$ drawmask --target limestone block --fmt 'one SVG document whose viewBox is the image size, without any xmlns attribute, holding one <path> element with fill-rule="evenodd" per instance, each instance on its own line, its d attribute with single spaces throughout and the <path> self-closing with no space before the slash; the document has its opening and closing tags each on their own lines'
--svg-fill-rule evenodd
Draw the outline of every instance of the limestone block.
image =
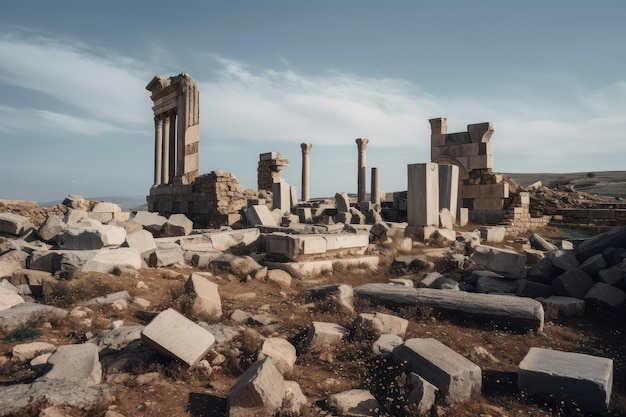
<svg viewBox="0 0 626 417">
<path fill-rule="evenodd" d="M 281 178 L 280 181 L 274 182 L 272 185 L 272 209 L 278 209 L 282 215 L 290 212 L 291 208 L 291 193 L 289 184 Z"/>
<path fill-rule="evenodd" d="M 92 210 L 92 212 L 99 213 L 117 213 L 122 211 L 119 205 L 114 203 L 108 202 L 100 202 L 96 203 Z"/>
<path fill-rule="evenodd" d="M 547 258 L 541 258 L 538 262 L 534 264 L 528 272 L 528 277 L 533 280 L 541 283 L 550 284 L 560 273 L 559 269 L 553 266 L 552 262 Z"/>
<path fill-rule="evenodd" d="M 335 202 L 337 210 L 340 213 L 345 213 L 349 212 L 350 204 L 350 200 L 348 194 L 344 192 L 340 192 L 335 194 Z"/>
<path fill-rule="evenodd" d="M 42 296 L 42 289 L 44 281 L 52 278 L 52 274 L 46 271 L 41 271 L 30 269 L 18 269 L 13 272 L 10 280 L 13 285 L 27 285 L 30 287 L 31 291 L 34 296 Z"/>
<path fill-rule="evenodd" d="M 408 320 L 395 316 L 377 312 L 372 314 L 368 313 L 360 313 L 355 322 L 355 326 L 359 326 L 364 325 L 374 330 L 379 334 L 388 334 L 404 338 L 408 325 Z"/>
<path fill-rule="evenodd" d="M 467 125 L 468 133 L 472 142 L 473 143 L 489 143 L 494 130 L 493 124 L 490 122 L 482 122 L 484 123 L 471 124 Z"/>
<path fill-rule="evenodd" d="M 474 252 L 470 256 L 470 260 L 476 264 L 485 266 L 489 270 L 499 273 L 511 278 L 524 278 L 526 275 L 526 256 L 510 250 L 502 249 L 484 245 L 481 245 L 476 247 Z"/>
<path fill-rule="evenodd" d="M 0 213 L 0 233 L 4 233 L 9 234 L 16 236 L 20 235 L 30 227 L 31 227 L 31 223 L 29 218 L 17 214 L 2 212 L 4 213 Z"/>
<path fill-rule="evenodd" d="M 312 212 L 311 208 L 307 207 L 298 207 L 297 209 L 296 207 L 296 212 L 299 218 L 300 223 L 313 223 L 313 219 Z"/>
<path fill-rule="evenodd" d="M 478 229 L 480 233 L 482 241 L 491 242 L 501 242 L 504 240 L 506 232 L 506 227 L 502 226 L 480 226 Z"/>
<path fill-rule="evenodd" d="M 579 260 L 584 261 L 588 258 L 596 254 L 601 253 L 606 249 L 611 247 L 622 248 L 626 248 L 626 226 L 622 226 L 610 230 L 587 239 L 580 244 L 577 250 L 577 256 Z"/>
<path fill-rule="evenodd" d="M 454 290 L 459 291 L 459 286 L 458 282 L 451 278 L 445 277 L 437 272 L 431 272 L 426 275 L 417 285 L 418 288 L 428 288 L 439 289 Z"/>
<path fill-rule="evenodd" d="M 476 292 L 485 294 L 494 293 L 498 294 L 505 293 L 515 294 L 517 290 L 518 286 L 518 280 L 516 279 L 483 276 L 478 279 L 476 286 Z"/>
<path fill-rule="evenodd" d="M 57 235 L 62 232 L 65 227 L 65 223 L 59 217 L 55 216 L 48 216 L 45 221 L 38 229 L 37 233 L 43 241 L 51 242 L 54 241 Z"/>
<path fill-rule="evenodd" d="M 258 271 L 264 268 L 250 256 L 237 256 L 230 254 L 221 254 L 212 261 L 210 265 L 215 266 L 222 270 L 225 270 L 241 278 L 245 278 L 249 275 L 253 275 Z"/>
<path fill-rule="evenodd" d="M 25 301 L 18 293 L 18 289 L 6 280 L 2 280 L 0 283 L 0 311 L 9 309 L 14 306 L 18 304 L 24 303 Z"/>
<path fill-rule="evenodd" d="M 571 269 L 579 268 L 580 264 L 575 255 L 573 251 L 558 249 L 558 250 L 551 252 L 547 255 L 547 259 L 551 262 L 554 267 L 561 271 L 567 271 Z"/>
<path fill-rule="evenodd" d="M 412 273 L 420 272 L 429 270 L 433 265 L 429 263 L 426 257 L 421 255 L 402 255 L 394 258 L 391 265 L 390 264 L 390 269 L 399 275 L 404 275 Z"/>
<path fill-rule="evenodd" d="M 494 165 L 493 164 L 493 153 L 483 154 L 485 155 L 469 156 L 468 159 L 468 163 L 466 166 L 468 170 L 493 169 Z"/>
<path fill-rule="evenodd" d="M 577 353 L 559 351 L 532 347 L 519 365 L 518 376 L 518 385 L 520 390 L 527 394 L 533 395 L 540 394 L 554 396 L 558 399 L 573 399 L 582 410 L 602 414 L 607 414 L 611 395 L 613 376 L 613 360 L 606 358 Z"/>
<path fill-rule="evenodd" d="M 272 361 L 278 370 L 283 376 L 291 373 L 297 358 L 295 347 L 289 342 L 286 339 L 274 337 L 270 337 L 265 339 L 258 354 L 258 360 L 261 360 L 267 357 L 271 358 Z"/>
<path fill-rule="evenodd" d="M 460 198 L 509 198 L 509 185 L 506 181 L 498 184 L 463 185 L 460 189 Z"/>
<path fill-rule="evenodd" d="M 406 362 L 408 371 L 417 373 L 440 390 L 445 403 L 451 405 L 466 402 L 473 396 L 480 393 L 482 388 L 482 376 L 480 367 L 433 338 L 424 339 L 414 338 L 407 341 L 394 349 L 392 356 L 397 363 Z"/>
<path fill-rule="evenodd" d="M 244 211 L 247 222 L 249 224 L 252 226 L 263 226 L 278 227 L 278 224 L 267 206 L 263 205 L 254 205 L 249 207 Z"/>
<path fill-rule="evenodd" d="M 530 243 L 532 248 L 535 249 L 548 252 L 558 250 L 557 246 L 547 241 L 539 235 L 534 232 L 529 239 L 529 243 Z"/>
<path fill-rule="evenodd" d="M 551 286 L 531 281 L 524 279 L 519 279 L 518 282 L 518 286 L 516 291 L 516 295 L 522 297 L 537 298 L 542 297 L 544 298 L 552 296 L 552 290 Z"/>
<path fill-rule="evenodd" d="M 551 284 L 553 291 L 555 295 L 578 298 L 583 300 L 585 296 L 594 284 L 592 278 L 582 271 L 578 269 L 570 269 L 557 277 Z"/>
<path fill-rule="evenodd" d="M 269 416 L 274 415 L 282 405 L 286 390 L 283 377 L 277 369 L 270 358 L 266 358 L 256 362 L 249 368 L 244 373 L 230 390 L 227 399 L 228 416 L 233 417 L 252 417 L 264 415 Z"/>
<path fill-rule="evenodd" d="M 366 234 L 328 234 L 322 235 L 326 243 L 326 251 L 339 251 L 346 250 L 354 254 L 363 254 L 369 245 L 369 236 Z"/>
<path fill-rule="evenodd" d="M 284 412 L 291 413 L 295 415 L 300 415 L 302 407 L 307 404 L 307 399 L 302 392 L 300 386 L 297 382 L 293 381 L 284 381 L 285 389 L 285 395 L 283 400 L 282 409 Z"/>
<path fill-rule="evenodd" d="M 472 201 L 472 206 L 473 210 L 488 211 L 504 210 L 504 199 L 499 197 L 494 198 L 474 198 Z"/>
<path fill-rule="evenodd" d="M 125 242 L 126 236 L 126 232 L 124 228 L 118 226 L 108 225 L 100 225 L 96 227 L 71 227 L 66 229 L 57 236 L 57 242 L 61 248 L 73 250 L 85 250 L 100 249 L 109 246 L 119 246 Z"/>
<path fill-rule="evenodd" d="M 324 308 L 334 310 L 343 310 L 354 311 L 354 299 L 353 290 L 351 286 L 343 284 L 331 284 L 310 288 L 307 291 L 311 299 L 318 300 Z"/>
<path fill-rule="evenodd" d="M 92 386 L 100 384 L 102 380 L 102 368 L 99 360 L 98 349 L 96 345 L 89 343 L 69 345 L 58 346 L 47 362 L 52 365 L 52 369 L 45 375 L 47 379 L 55 379 L 67 380 L 79 384 L 83 384 L 87 386 Z"/>
<path fill-rule="evenodd" d="M 208 280 L 204 277 L 198 274 L 192 273 L 185 284 L 185 292 L 190 295 L 194 296 L 192 307 L 193 314 L 200 317 L 209 316 L 219 318 L 222 314 L 222 307 L 221 300 L 218 289 L 218 285 Z"/>
<path fill-rule="evenodd" d="M 137 270 L 141 268 L 142 264 L 142 260 L 140 255 L 135 249 L 129 248 L 119 248 L 117 249 L 103 249 L 95 252 L 95 254 L 89 259 L 88 259 L 80 269 L 87 272 L 95 272 L 112 273 L 115 268 L 131 268 Z"/>
<path fill-rule="evenodd" d="M 105 212 L 88 212 L 88 218 L 91 219 L 96 220 L 103 224 L 110 223 L 113 219 L 113 213 Z"/>
<path fill-rule="evenodd" d="M 386 357 L 390 356 L 394 348 L 402 344 L 404 340 L 400 336 L 389 334 L 383 334 L 372 344 L 372 350 L 373 354 Z"/>
<path fill-rule="evenodd" d="M 374 417 L 380 415 L 382 408 L 381 404 L 378 401 L 368 390 L 354 389 L 330 395 L 326 400 L 328 407 L 341 416 L 360 416 L 365 417 L 370 416 Z"/>
<path fill-rule="evenodd" d="M 167 218 L 156 213 L 145 211 L 138 211 L 132 219 L 132 221 L 136 222 L 142 225 L 142 227 L 150 232 L 155 236 L 160 236 L 164 226 L 167 221 Z"/>
<path fill-rule="evenodd" d="M 256 248 L 260 235 L 259 229 L 255 228 L 247 228 L 249 229 L 230 230 L 226 230 L 215 232 L 206 233 L 203 235 L 209 239 L 214 249 L 218 250 L 223 252 L 236 247 L 248 250 L 252 250 Z"/>
<path fill-rule="evenodd" d="M 601 270 L 596 274 L 599 281 L 609 285 L 615 286 L 619 285 L 621 281 L 623 281 L 626 275 L 626 272 L 623 265 L 617 265 L 610 268 Z M 590 261 L 589 260 L 594 258 L 593 256 L 584 262 Z M 583 270 L 582 266 L 580 270 Z"/>
<path fill-rule="evenodd" d="M 6 332 L 10 332 L 26 325 L 36 319 L 44 319 L 61 318 L 66 317 L 68 313 L 66 310 L 42 304 L 26 302 L 22 303 L 19 303 L 8 309 L 0 310 L 0 330 Z"/>
<path fill-rule="evenodd" d="M 371 230 L 370 228 L 370 233 L 373 237 L 375 239 L 384 239 L 387 235 L 387 234 L 390 230 L 390 228 L 386 223 L 381 221 L 382 222 L 377 222 L 373 224 Z"/>
<path fill-rule="evenodd" d="M 136 250 L 142 257 L 146 257 L 157 248 L 155 241 L 152 234 L 146 230 L 142 229 L 135 232 L 129 233 L 126 237 L 126 244 L 131 248 Z"/>
<path fill-rule="evenodd" d="M 335 323 L 318 322 L 314 321 L 307 334 L 308 341 L 310 349 L 321 348 L 325 346 L 337 344 L 341 342 L 348 332 L 347 329 Z"/>
<path fill-rule="evenodd" d="M 620 308 L 626 297 L 625 293 L 620 289 L 604 283 L 599 282 L 594 284 L 585 296 L 585 301 L 590 304 L 598 305 L 616 310 Z"/>
<path fill-rule="evenodd" d="M 126 290 L 108 294 L 104 296 L 98 297 L 86 301 L 82 304 L 86 306 L 93 305 L 106 305 L 117 304 L 122 306 L 127 307 L 132 298 Z"/>
<path fill-rule="evenodd" d="M 461 227 L 466 226 L 469 222 L 469 209 L 460 207 L 457 210 L 457 214 L 456 218 L 457 224 Z"/>
<path fill-rule="evenodd" d="M 459 183 L 459 167 L 451 164 L 439 164 L 438 170 L 439 184 L 439 208 L 440 210 L 445 208 L 449 210 L 453 217 L 455 217 L 457 212 L 458 193 Z"/>
<path fill-rule="evenodd" d="M 331 260 L 323 259 L 325 260 L 314 260 L 291 262 L 264 262 L 264 265 L 271 269 L 281 269 L 287 272 L 292 276 L 299 279 L 316 276 L 333 271 L 333 264 Z"/>
<path fill-rule="evenodd" d="M 31 343 L 18 344 L 14 346 L 11 352 L 13 360 L 20 362 L 24 362 L 29 361 L 37 356 L 46 353 L 50 353 L 57 347 L 51 343 L 41 342 L 29 342 Z"/>
<path fill-rule="evenodd" d="M 544 306 L 545 311 L 555 310 L 560 317 L 583 317 L 585 312 L 586 305 L 585 301 L 577 298 L 558 296 L 551 296 L 545 298 L 541 297 L 536 299 Z"/>
<path fill-rule="evenodd" d="M 408 386 L 410 391 L 406 398 L 406 404 L 411 415 L 424 416 L 430 415 L 430 413 L 434 405 L 438 392 L 438 388 L 414 372 L 410 372 L 408 376 Z"/>
<path fill-rule="evenodd" d="M 292 282 L 292 278 L 290 274 L 283 270 L 276 269 L 267 271 L 267 281 L 276 285 L 283 289 L 287 289 L 291 287 Z"/>
<path fill-rule="evenodd" d="M 183 214 L 172 214 L 164 225 L 163 236 L 186 236 L 190 234 L 193 228 L 193 222 L 189 219 Z"/>
<path fill-rule="evenodd" d="M 454 218 L 450 212 L 447 208 L 444 208 L 440 210 L 439 217 L 439 224 L 440 224 L 442 228 L 449 230 L 453 230 L 454 220 Z"/>
<path fill-rule="evenodd" d="M 439 222 L 439 182 L 438 165 L 434 163 L 408 164 L 407 216 L 407 221 L 410 226 L 438 226 Z"/>
<path fill-rule="evenodd" d="M 204 357 L 216 340 L 213 335 L 203 328 L 193 322 L 171 308 L 160 313 L 143 329 L 141 336 L 144 343 L 158 352 L 167 356 L 173 357 L 185 363 L 190 366 Z"/>
<path fill-rule="evenodd" d="M 84 197 L 80 195 L 70 194 L 63 200 L 62 204 L 69 208 L 76 209 L 86 210 L 88 207 L 88 203 L 84 198 Z"/>
<path fill-rule="evenodd" d="M 176 244 L 171 244 L 169 245 L 165 245 L 157 246 L 156 250 L 150 253 L 148 260 L 148 265 L 152 267 L 164 267 L 177 265 L 181 266 L 185 265 L 184 253 L 181 247 Z"/>
</svg>

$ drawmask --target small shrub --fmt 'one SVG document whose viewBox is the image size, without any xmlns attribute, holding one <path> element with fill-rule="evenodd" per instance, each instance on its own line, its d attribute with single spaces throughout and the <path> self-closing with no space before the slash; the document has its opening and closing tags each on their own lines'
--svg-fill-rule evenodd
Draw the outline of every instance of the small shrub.
<svg viewBox="0 0 626 417">
<path fill-rule="evenodd" d="M 595 178 L 596 176 L 597 175 L 593 172 L 589 172 L 587 175 L 587 178 Z"/>
</svg>

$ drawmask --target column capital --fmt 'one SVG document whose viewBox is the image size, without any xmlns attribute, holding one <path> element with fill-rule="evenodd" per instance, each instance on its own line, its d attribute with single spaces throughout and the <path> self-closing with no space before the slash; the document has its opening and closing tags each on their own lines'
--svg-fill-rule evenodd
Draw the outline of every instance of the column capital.
<svg viewBox="0 0 626 417">
<path fill-rule="evenodd" d="M 358 147 L 358 150 L 362 152 L 365 151 L 369 142 L 369 140 L 365 138 L 357 138 L 355 141 Z"/>
<path fill-rule="evenodd" d="M 312 147 L 312 144 L 308 143 L 301 143 L 300 148 L 301 146 L 302 155 L 304 155 L 305 156 L 310 154 L 310 151 Z"/>
</svg>

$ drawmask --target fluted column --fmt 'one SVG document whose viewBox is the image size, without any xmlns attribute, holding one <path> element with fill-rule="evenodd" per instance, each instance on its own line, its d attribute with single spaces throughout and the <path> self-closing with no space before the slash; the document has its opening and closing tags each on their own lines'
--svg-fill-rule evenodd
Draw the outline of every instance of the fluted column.
<svg viewBox="0 0 626 417">
<path fill-rule="evenodd" d="M 177 129 L 178 124 L 178 120 L 177 115 L 175 111 L 169 111 L 168 113 L 170 125 L 169 139 L 170 143 L 169 160 L 169 185 L 174 183 L 173 179 L 175 178 L 178 172 L 179 166 L 178 162 L 179 154 L 179 144 L 178 146 L 179 139 Z"/>
<path fill-rule="evenodd" d="M 302 179 L 301 177 L 302 185 L 301 197 L 302 201 L 309 201 L 309 157 L 312 144 L 303 143 L 301 144 L 302 158 Z"/>
<path fill-rule="evenodd" d="M 366 188 L 366 150 L 369 140 L 364 138 L 359 138 L 355 140 L 358 148 L 358 183 L 357 185 L 358 203 L 365 202 Z"/>
<path fill-rule="evenodd" d="M 373 167 L 371 170 L 371 201 L 376 211 L 380 212 L 381 208 L 380 192 L 379 181 L 380 180 L 379 175 L 379 171 L 377 167 Z"/>
<path fill-rule="evenodd" d="M 162 143 L 162 171 L 161 184 L 169 184 L 170 150 L 170 121 L 169 114 L 163 114 L 163 121 L 162 134 L 163 138 Z"/>
<path fill-rule="evenodd" d="M 163 122 L 160 117 L 157 116 L 154 118 L 155 122 L 155 156 L 154 179 L 154 186 L 157 186 L 161 184 L 162 172 L 162 130 Z"/>
</svg>

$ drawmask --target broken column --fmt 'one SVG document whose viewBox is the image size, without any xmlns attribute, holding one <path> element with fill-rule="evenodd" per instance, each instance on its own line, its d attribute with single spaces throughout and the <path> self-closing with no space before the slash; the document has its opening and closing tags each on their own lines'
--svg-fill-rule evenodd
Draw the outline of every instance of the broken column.
<svg viewBox="0 0 626 417">
<path fill-rule="evenodd" d="M 309 201 L 309 155 L 313 144 L 303 143 L 301 144 L 302 156 L 302 192 L 301 197 L 302 201 Z"/>
<path fill-rule="evenodd" d="M 376 211 L 380 211 L 381 207 L 380 192 L 379 180 L 380 180 L 378 167 L 373 167 L 371 170 L 371 201 Z"/>
<path fill-rule="evenodd" d="M 291 192 L 289 184 L 285 182 L 283 178 L 279 178 L 278 181 L 274 182 L 271 189 L 273 198 L 273 204 L 272 209 L 279 209 L 282 214 L 290 213 L 291 209 Z"/>
<path fill-rule="evenodd" d="M 408 165 L 407 217 L 408 226 L 438 226 L 439 222 L 439 182 L 438 165 L 435 163 L 420 163 Z"/>
<path fill-rule="evenodd" d="M 439 190 L 439 209 L 447 208 L 449 210 L 453 217 L 456 217 L 457 209 L 459 174 L 459 170 L 458 166 L 450 164 L 439 164 L 438 168 Z"/>
<path fill-rule="evenodd" d="M 364 138 L 359 138 L 355 140 L 358 148 L 358 177 L 357 196 L 358 194 L 357 202 L 360 203 L 365 201 L 366 187 L 366 150 L 369 140 Z"/>
</svg>

